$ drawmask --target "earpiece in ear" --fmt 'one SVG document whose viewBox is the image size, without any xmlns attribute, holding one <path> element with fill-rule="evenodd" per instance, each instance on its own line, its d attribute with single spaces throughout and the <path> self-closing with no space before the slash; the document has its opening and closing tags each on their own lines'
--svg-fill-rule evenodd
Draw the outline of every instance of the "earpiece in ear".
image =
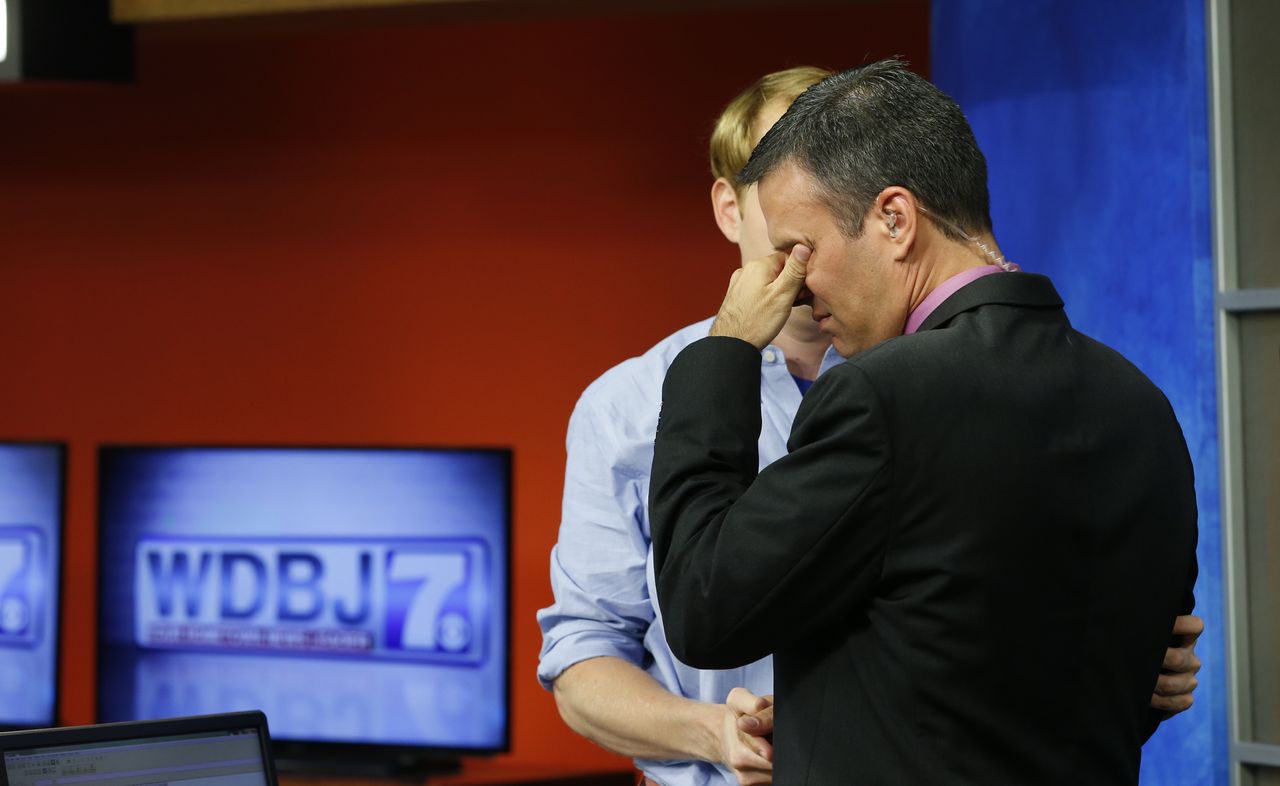
<svg viewBox="0 0 1280 786">
<path fill-rule="evenodd" d="M 887 219 L 887 225 L 890 237 L 895 239 L 898 235 L 897 222 L 898 215 L 897 213 L 889 212 Z"/>
</svg>

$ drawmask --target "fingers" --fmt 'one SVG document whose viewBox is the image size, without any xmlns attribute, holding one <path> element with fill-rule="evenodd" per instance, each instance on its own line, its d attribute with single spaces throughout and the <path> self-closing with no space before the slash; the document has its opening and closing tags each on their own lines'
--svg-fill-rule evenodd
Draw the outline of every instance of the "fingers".
<svg viewBox="0 0 1280 786">
<path fill-rule="evenodd" d="M 1194 703 L 1193 692 L 1199 684 L 1195 675 L 1201 667 L 1201 662 L 1189 645 L 1184 648 L 1171 647 L 1166 650 L 1163 666 L 1164 671 L 1158 676 L 1151 700 L 1151 707 L 1169 713 L 1178 713 L 1189 709 Z"/>
<path fill-rule="evenodd" d="M 1182 639 L 1181 643 L 1185 646 L 1192 645 L 1204 631 L 1204 620 L 1196 615 L 1181 615 L 1176 618 L 1173 629 L 1173 635 Z"/>
<path fill-rule="evenodd" d="M 1151 701 L 1151 707 L 1155 709 L 1171 713 L 1178 713 L 1190 708 L 1194 703 L 1194 696 L 1191 694 L 1183 694 L 1175 696 L 1163 696 L 1153 693 Z"/>
<path fill-rule="evenodd" d="M 743 770 L 751 770 L 772 771 L 772 746 L 765 740 L 744 735 L 738 744 L 733 746 L 725 760 L 725 765 L 736 771 Z"/>
<path fill-rule="evenodd" d="M 771 744 L 765 739 L 742 733 L 736 728 L 736 715 L 731 710 L 724 713 L 723 730 L 723 763 L 741 777 L 745 773 L 771 773 L 773 749 Z"/>
<path fill-rule="evenodd" d="M 797 253 L 794 248 L 790 257 L 779 252 L 747 262 L 733 276 L 717 316 L 709 332 L 713 336 L 727 336 L 744 340 L 761 350 L 773 340 L 786 323 L 798 293 L 804 282 L 804 264 L 798 257 L 807 257 L 807 248 Z"/>
<path fill-rule="evenodd" d="M 1196 674 L 1200 669 L 1202 664 L 1199 658 L 1190 647 L 1179 648 L 1170 646 L 1166 651 L 1162 665 L 1163 671 L 1179 674 Z"/>
<path fill-rule="evenodd" d="M 1154 691 L 1156 695 L 1167 697 L 1191 693 L 1198 685 L 1198 680 L 1193 673 L 1175 673 L 1171 674 L 1161 674 L 1158 678 Z"/>
<path fill-rule="evenodd" d="M 759 766 L 761 761 L 768 762 L 772 755 L 772 747 L 763 735 L 772 733 L 773 713 L 771 700 L 756 695 L 744 688 L 738 687 L 731 690 L 726 700 L 727 709 L 725 735 L 727 739 L 736 741 L 736 746 L 751 751 L 759 760 L 749 759 L 755 763 L 750 766 Z M 743 765 L 747 767 L 748 761 L 742 761 Z"/>
<path fill-rule="evenodd" d="M 740 715 L 752 715 L 770 707 L 770 701 L 754 694 L 742 687 L 736 687 L 731 690 L 726 699 L 726 705 L 734 712 Z"/>
<path fill-rule="evenodd" d="M 779 251 L 747 262 L 740 269 L 744 274 L 757 279 L 760 284 L 785 290 L 796 289 L 803 284 L 811 251 L 807 246 L 797 244 L 788 256 Z"/>
<path fill-rule="evenodd" d="M 758 784 L 767 784 L 772 782 L 772 747 L 762 740 L 753 740 L 757 744 L 763 746 L 768 756 L 763 756 L 751 747 L 744 744 L 735 747 L 731 752 L 724 763 L 733 771 L 739 783 L 754 786 Z"/>
<path fill-rule="evenodd" d="M 753 757 L 743 762 L 744 767 L 768 770 L 772 769 L 773 746 L 769 740 L 744 734 L 739 736 L 744 748 L 752 753 Z"/>
<path fill-rule="evenodd" d="M 771 771 L 757 771 L 753 770 L 739 771 L 735 770 L 734 773 L 740 786 L 768 786 L 773 783 Z"/>
<path fill-rule="evenodd" d="M 744 688 L 739 687 L 733 689 L 726 698 L 723 733 L 724 747 L 724 764 L 731 769 L 741 786 L 766 786 L 772 783 L 772 743 L 762 735 L 771 733 L 773 722 L 772 696 L 766 697 L 757 696 Z M 747 731 L 738 725 L 745 722 L 759 730 L 754 733 Z"/>
<path fill-rule="evenodd" d="M 778 251 L 767 256 L 754 259 L 744 263 L 731 280 L 731 284 L 737 281 L 739 272 L 744 277 L 749 278 L 757 287 L 764 287 L 775 280 L 784 269 L 787 257 Z"/>
<path fill-rule="evenodd" d="M 773 308 L 785 315 L 792 308 L 800 304 L 801 294 L 805 289 L 805 278 L 807 274 L 807 263 L 810 257 L 810 249 L 806 246 L 798 244 L 792 248 L 791 253 L 784 258 L 780 252 L 757 261 L 761 263 L 752 274 L 758 276 L 767 302 L 771 303 Z"/>
<path fill-rule="evenodd" d="M 768 707 L 754 714 L 743 715 L 738 718 L 738 728 L 745 733 L 757 736 L 772 735 L 774 728 L 774 710 L 773 706 Z"/>
</svg>

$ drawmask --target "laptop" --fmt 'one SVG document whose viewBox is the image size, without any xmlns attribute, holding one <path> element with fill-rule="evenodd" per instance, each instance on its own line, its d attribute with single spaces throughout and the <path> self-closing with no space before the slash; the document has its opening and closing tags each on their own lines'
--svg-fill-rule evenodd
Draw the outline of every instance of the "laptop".
<svg viewBox="0 0 1280 786">
<path fill-rule="evenodd" d="M 160 720 L 127 722 L 0 733 L 0 755 L 3 759 L 0 786 L 278 786 L 270 752 L 266 718 L 261 712 L 253 711 Z"/>
</svg>

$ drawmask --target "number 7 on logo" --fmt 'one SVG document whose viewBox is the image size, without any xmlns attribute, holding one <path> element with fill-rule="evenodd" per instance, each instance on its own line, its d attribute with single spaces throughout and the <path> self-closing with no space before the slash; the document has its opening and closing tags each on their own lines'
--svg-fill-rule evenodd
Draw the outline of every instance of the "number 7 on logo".
<svg viewBox="0 0 1280 786">
<path fill-rule="evenodd" d="M 386 645 L 389 649 L 458 652 L 468 649 L 473 637 L 471 616 L 464 598 L 458 599 L 457 594 L 464 595 L 469 574 L 467 554 L 460 552 L 392 552 L 387 554 L 387 616 Z"/>
</svg>

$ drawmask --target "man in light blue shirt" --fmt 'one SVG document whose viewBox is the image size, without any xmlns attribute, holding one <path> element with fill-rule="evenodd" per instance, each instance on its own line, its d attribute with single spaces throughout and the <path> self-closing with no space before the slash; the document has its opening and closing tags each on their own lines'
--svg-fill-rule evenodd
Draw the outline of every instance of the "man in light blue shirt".
<svg viewBox="0 0 1280 786">
<path fill-rule="evenodd" d="M 646 503 L 662 383 L 668 364 L 685 345 L 707 336 L 710 318 L 676 332 L 645 353 L 609 370 L 584 391 L 570 420 L 562 524 L 551 567 L 555 603 L 537 615 L 545 638 L 538 673 L 544 687 L 554 687 L 560 712 L 573 729 L 610 750 L 634 757 L 648 777 L 667 786 L 771 782 L 771 749 L 766 736 L 754 737 L 737 728 L 737 716 L 766 708 L 773 681 L 770 658 L 732 671 L 702 671 L 679 664 L 667 646 L 656 600 Z M 726 238 L 738 245 L 743 262 L 772 251 L 754 189 L 739 189 L 735 180 L 757 142 L 801 92 L 830 73 L 818 68 L 797 68 L 767 75 L 730 102 L 718 122 L 711 139 L 712 201 L 716 220 Z M 823 370 L 843 361 L 813 323 L 809 307 L 800 307 L 761 359 L 763 423 L 759 445 L 762 467 L 785 454 L 787 437 L 804 389 Z"/>
<path fill-rule="evenodd" d="M 559 540 L 551 555 L 551 579 L 556 601 L 537 615 L 544 637 L 538 675 L 545 688 L 553 689 L 561 715 L 574 730 L 611 751 L 634 757 L 650 782 L 669 786 L 696 786 L 771 783 L 772 663 L 769 657 L 738 669 L 707 671 L 683 666 L 668 649 L 656 599 L 647 505 L 654 438 L 661 401 L 661 388 L 668 365 L 684 346 L 708 335 L 711 318 L 675 332 L 642 355 L 615 366 L 590 385 L 580 399 L 569 422 L 564 500 Z M 716 126 L 711 143 L 713 211 L 724 236 L 739 246 L 742 262 L 768 255 L 772 250 L 754 188 L 739 189 L 736 178 L 757 142 L 802 91 L 830 73 L 816 68 L 798 68 L 767 75 L 728 104 Z M 817 327 L 807 306 L 795 308 L 779 337 L 761 353 L 762 428 L 758 444 L 761 468 L 782 456 L 803 392 L 818 374 L 843 361 Z M 1165 666 L 1179 672 L 1163 680 L 1152 706 L 1175 711 L 1189 706 L 1197 668 L 1192 635 L 1187 647 L 1172 650 Z M 1179 624 L 1198 634 L 1196 618 L 1180 618 Z"/>
</svg>

